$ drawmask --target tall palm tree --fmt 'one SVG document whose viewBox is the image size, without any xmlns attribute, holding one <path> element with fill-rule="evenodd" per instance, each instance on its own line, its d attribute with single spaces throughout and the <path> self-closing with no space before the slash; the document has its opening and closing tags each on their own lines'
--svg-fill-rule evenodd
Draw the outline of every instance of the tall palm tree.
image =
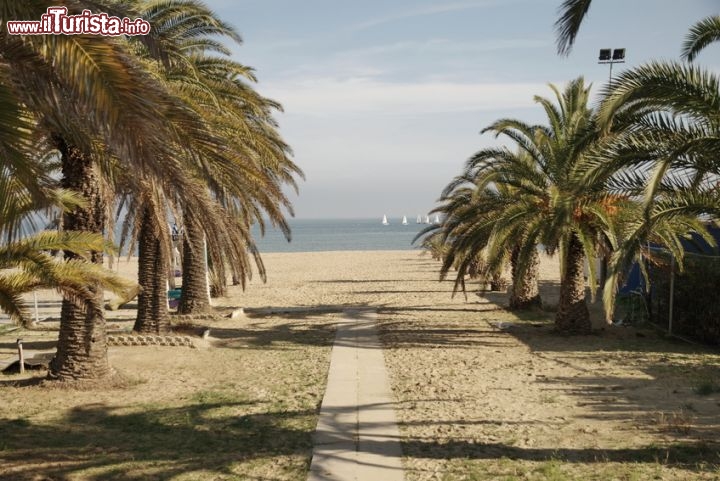
<svg viewBox="0 0 720 481">
<path fill-rule="evenodd" d="M 607 177 L 586 175 L 585 159 L 600 137 L 594 114 L 588 106 L 589 89 L 581 77 L 569 83 L 562 92 L 552 85 L 556 103 L 541 97 L 534 98 L 543 108 L 548 119 L 548 125 L 531 125 L 512 119 L 499 120 L 484 130 L 508 137 L 517 147 L 517 152 L 505 148 L 487 149 L 478 153 L 468 162 L 466 176 L 473 178 L 479 187 L 495 184 L 505 184 L 515 189 L 516 201 L 497 214 L 487 250 L 493 258 L 517 238 L 517 233 L 522 231 L 520 253 L 527 257 L 541 243 L 551 252 L 559 251 L 561 263 L 561 279 L 559 305 L 556 315 L 556 326 L 560 331 L 587 332 L 591 329 L 589 313 L 585 300 L 584 261 L 597 255 L 598 238 L 612 247 L 617 246 L 615 220 L 608 206 Z M 594 262 L 590 262 L 589 282 L 593 294 L 596 288 Z"/>
<path fill-rule="evenodd" d="M 162 333 L 168 330 L 170 326 L 167 305 L 166 283 L 171 246 L 169 234 L 165 227 L 169 209 L 179 218 L 183 206 L 205 212 L 215 209 L 215 202 L 208 197 L 198 204 L 198 198 L 187 195 L 188 184 L 200 185 L 205 182 L 202 178 L 206 174 L 195 158 L 181 158 L 188 166 L 182 170 L 185 175 L 180 184 L 161 186 L 149 179 L 139 182 L 127 178 L 124 186 L 129 187 L 134 196 L 125 206 L 128 211 L 123 234 L 131 234 L 139 247 L 139 260 L 138 279 L 141 289 L 138 295 L 138 311 L 134 331 Z M 240 37 L 232 27 L 224 23 L 200 2 L 181 0 L 168 1 L 135 1 L 134 5 L 139 15 L 151 23 L 153 42 L 135 43 L 136 53 L 150 64 L 167 89 L 175 96 L 183 99 L 186 107 L 190 107 L 178 85 L 193 84 L 200 91 L 211 88 L 199 80 L 189 55 L 195 51 L 211 50 L 229 54 L 227 48 L 219 42 L 220 37 L 239 41 Z M 185 248 L 183 252 L 186 258 L 199 259 L 203 276 L 185 281 L 184 290 L 189 292 L 198 283 L 205 284 L 204 247 L 199 245 L 194 249 Z M 188 226 L 185 235 L 192 230 L 192 226 Z M 218 137 L 225 145 L 226 139 Z M 206 129 L 211 127 L 206 121 Z"/>
<path fill-rule="evenodd" d="M 179 311 L 187 314 L 208 309 L 205 270 L 206 245 L 215 276 L 219 281 L 216 286 L 221 292 L 226 276 L 226 260 L 234 277 L 242 281 L 251 273 L 248 255 L 252 257 L 264 277 L 264 269 L 249 232 L 251 223 L 257 222 L 263 225 L 263 215 L 267 215 L 272 223 L 278 225 L 289 235 L 282 208 L 292 213 L 290 204 L 281 189 L 283 182 L 295 186 L 294 175 L 301 175 L 301 171 L 289 158 L 289 149 L 279 136 L 271 113 L 280 105 L 258 95 L 246 81 L 255 82 L 252 70 L 225 57 L 231 53 L 217 39 L 219 35 L 239 42 L 239 36 L 203 5 L 195 2 L 174 1 L 149 3 L 140 10 L 153 26 L 154 31 L 170 54 L 161 73 L 169 89 L 205 120 L 208 129 L 227 144 L 224 154 L 199 148 L 200 175 L 219 205 L 215 207 L 225 212 L 225 225 L 233 224 L 236 236 L 213 237 L 202 222 L 207 211 L 176 196 L 177 207 L 183 214 L 185 227 L 183 257 L 183 291 Z M 154 305 L 165 305 L 158 301 Z"/>
<path fill-rule="evenodd" d="M 597 170 L 616 170 L 614 189 L 638 199 L 638 213 L 636 222 L 629 223 L 624 242 L 615 257 L 611 271 L 611 282 L 606 283 L 606 306 L 611 306 L 611 300 L 620 275 L 632 263 L 647 255 L 645 247 L 649 241 L 667 246 L 682 267 L 684 251 L 681 239 L 695 231 L 713 243 L 700 216 L 706 220 L 720 218 L 720 193 L 718 186 L 720 171 L 720 77 L 697 66 L 673 62 L 652 62 L 622 73 L 613 84 L 612 90 L 606 88 L 600 110 L 600 121 L 605 129 L 612 129 L 617 133 L 593 161 Z"/>
<path fill-rule="evenodd" d="M 98 202 L 100 193 L 111 196 L 110 189 L 98 189 L 97 181 L 109 176 L 115 165 L 133 166 L 137 172 L 170 185 L 182 185 L 185 165 L 179 162 L 179 152 L 191 157 L 188 139 L 204 144 L 206 149 L 222 148 L 216 137 L 208 133 L 204 120 L 171 95 L 133 54 L 127 43 L 119 38 L 72 36 L 40 36 L 12 37 L 0 31 L 0 72 L 4 88 L 14 96 L 20 115 L 34 120 L 31 131 L 52 139 L 48 146 L 60 149 L 64 171 L 79 178 L 65 180 L 80 193 L 88 196 L 83 203 L 68 214 L 67 226 L 100 232 L 104 229 L 104 207 Z M 104 376 L 108 372 L 99 286 L 90 286 L 97 294 L 97 298 L 77 306 L 69 300 L 64 302 L 57 356 L 50 374 L 61 379 Z M 21 2 L 1 1 L 0 18 L 39 18 L 53 2 Z M 67 1 L 70 12 L 97 7 L 97 2 Z M 8 115 L 0 118 L 8 126 L 7 131 L 18 130 Z M 25 179 L 32 179 L 27 169 L 17 168 Z M 185 195 L 209 198 L 209 194 L 189 192 Z M 22 166 L 21 155 L 13 155 L 14 164 Z M 220 215 L 210 216 L 220 226 Z M 28 152 L 20 146 L 14 154 Z M 127 4 L 111 3 L 117 9 Z"/>
</svg>

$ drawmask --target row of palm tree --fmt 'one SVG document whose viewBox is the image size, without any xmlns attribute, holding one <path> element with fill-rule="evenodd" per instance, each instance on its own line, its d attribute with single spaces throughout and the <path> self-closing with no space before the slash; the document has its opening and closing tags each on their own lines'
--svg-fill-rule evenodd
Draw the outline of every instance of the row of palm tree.
<svg viewBox="0 0 720 481">
<path fill-rule="evenodd" d="M 611 319 L 616 292 L 629 265 L 649 257 L 648 243 L 662 244 L 682 263 L 684 252 L 682 240 L 695 232 L 714 245 L 706 224 L 720 216 L 720 141 L 720 84 L 717 75 L 690 64 L 675 62 L 653 62 L 623 73 L 602 90 L 598 108 L 590 108 L 589 88 L 581 77 L 568 83 L 564 90 L 551 86 L 555 99 L 535 97 L 548 119 L 545 124 L 531 125 L 516 119 L 500 119 L 482 131 L 509 140 L 509 146 L 480 150 L 467 163 L 463 172 L 445 188 L 436 211 L 445 214 L 444 224 L 424 231 L 431 242 L 442 243 L 444 255 L 441 276 L 456 268 L 456 289 L 464 287 L 464 278 L 479 261 L 490 272 L 499 272 L 509 261 L 512 267 L 511 307 L 522 308 L 538 304 L 537 253 L 541 245 L 548 253 L 560 255 L 560 295 L 555 319 L 558 330 L 572 332 L 590 332 L 591 326 L 586 297 L 584 265 L 587 258 L 589 287 L 592 295 L 602 286 L 607 321 Z M 590 2 L 565 1 L 559 22 L 561 52 L 570 46 L 577 32 L 574 28 L 586 13 Z M 683 50 L 686 58 L 692 58 L 714 38 L 707 33 L 720 23 L 717 18 L 703 20 L 692 29 Z M 595 259 L 604 260 L 599 287 L 596 282 Z"/>
<path fill-rule="evenodd" d="M 104 252 L 113 251 L 111 242 L 116 209 L 125 213 L 120 241 L 139 251 L 139 303 L 136 331 L 165 333 L 169 328 L 166 282 L 172 245 L 167 221 L 171 215 L 185 226 L 182 313 L 194 313 L 207 309 L 205 249 L 218 279 L 224 280 L 228 269 L 240 283 L 251 275 L 253 261 L 262 276 L 265 272 L 249 231 L 252 223 L 263 223 L 263 215 L 290 235 L 284 215 L 293 211 L 281 188 L 303 174 L 290 158 L 291 152 L 279 135 L 273 115 L 281 106 L 254 91 L 252 69 L 231 60 L 224 40 L 239 42 L 241 37 L 203 4 L 192 0 L 135 0 L 127 2 L 70 0 L 61 2 L 72 13 L 98 9 L 122 17 L 143 17 L 151 23 L 151 35 L 129 38 L 70 36 L 13 36 L 0 32 L 0 146 L 5 161 L 0 173 L 0 194 L 14 201 L 5 203 L 0 221 L 0 233 L 4 238 L 1 267 L 20 267 L 0 275 L 0 307 L 18 319 L 27 318 L 20 294 L 36 287 L 56 287 L 64 296 L 57 354 L 51 363 L 50 376 L 59 379 L 97 378 L 109 374 L 102 289 L 111 288 L 121 291 L 132 287 L 101 267 Z M 62 210 L 62 232 L 26 237 L 32 229 L 32 212 L 47 206 Z M 20 2 L 1 0 L 0 19 L 37 19 L 53 2 Z M 47 252 L 63 249 L 66 258 L 60 262 Z M 54 164 L 46 159 L 60 158 Z"/>
</svg>

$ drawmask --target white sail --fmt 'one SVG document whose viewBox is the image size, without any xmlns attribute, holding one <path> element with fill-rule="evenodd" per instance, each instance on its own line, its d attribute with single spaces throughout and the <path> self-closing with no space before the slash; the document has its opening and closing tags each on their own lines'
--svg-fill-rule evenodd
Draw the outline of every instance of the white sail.
<svg viewBox="0 0 720 481">
<path fill-rule="evenodd" d="M 416 221 L 417 224 L 421 224 L 422 222 L 421 215 L 418 215 Z"/>
<path fill-rule="evenodd" d="M 405 216 L 403 216 L 402 223 L 403 225 L 407 225 L 408 224 L 407 217 Z"/>
<path fill-rule="evenodd" d="M 385 225 L 389 225 L 389 223 L 386 215 L 383 215 L 383 217 L 382 224 Z"/>
<path fill-rule="evenodd" d="M 430 217 L 426 215 L 425 218 L 424 223 L 426 224 L 430 224 Z"/>
<path fill-rule="evenodd" d="M 440 219 L 438 214 L 436 214 L 434 221 L 435 224 L 440 224 Z"/>
</svg>

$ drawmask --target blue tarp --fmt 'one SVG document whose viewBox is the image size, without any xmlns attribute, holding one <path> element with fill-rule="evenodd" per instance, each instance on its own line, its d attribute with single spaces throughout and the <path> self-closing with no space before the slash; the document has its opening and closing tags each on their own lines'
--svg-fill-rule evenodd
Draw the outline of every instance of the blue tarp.
<svg viewBox="0 0 720 481">
<path fill-rule="evenodd" d="M 714 247 L 708 244 L 702 237 L 697 234 L 692 234 L 692 238 L 681 241 L 686 253 L 693 253 L 707 255 L 720 256 L 720 247 Z M 619 294 L 627 294 L 633 291 L 641 290 L 645 290 L 645 282 L 638 264 L 634 262 L 626 278 L 626 283 L 618 290 Z M 709 226 L 708 230 L 715 239 L 717 246 L 720 246 L 720 227 Z M 661 250 L 665 247 L 655 244 L 651 244 L 651 249 L 656 249 Z"/>
</svg>

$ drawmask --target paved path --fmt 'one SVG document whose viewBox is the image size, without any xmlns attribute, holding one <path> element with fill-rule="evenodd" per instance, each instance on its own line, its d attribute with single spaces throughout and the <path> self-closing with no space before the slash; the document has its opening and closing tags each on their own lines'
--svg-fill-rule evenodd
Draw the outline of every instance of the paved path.
<svg viewBox="0 0 720 481">
<path fill-rule="evenodd" d="M 376 313 L 371 311 L 345 311 L 345 317 L 338 327 L 332 354 L 326 390 L 315 435 L 315 445 L 308 481 L 403 481 L 401 451 L 394 405 L 386 373 L 382 348 L 377 335 L 376 322 Z"/>
</svg>

